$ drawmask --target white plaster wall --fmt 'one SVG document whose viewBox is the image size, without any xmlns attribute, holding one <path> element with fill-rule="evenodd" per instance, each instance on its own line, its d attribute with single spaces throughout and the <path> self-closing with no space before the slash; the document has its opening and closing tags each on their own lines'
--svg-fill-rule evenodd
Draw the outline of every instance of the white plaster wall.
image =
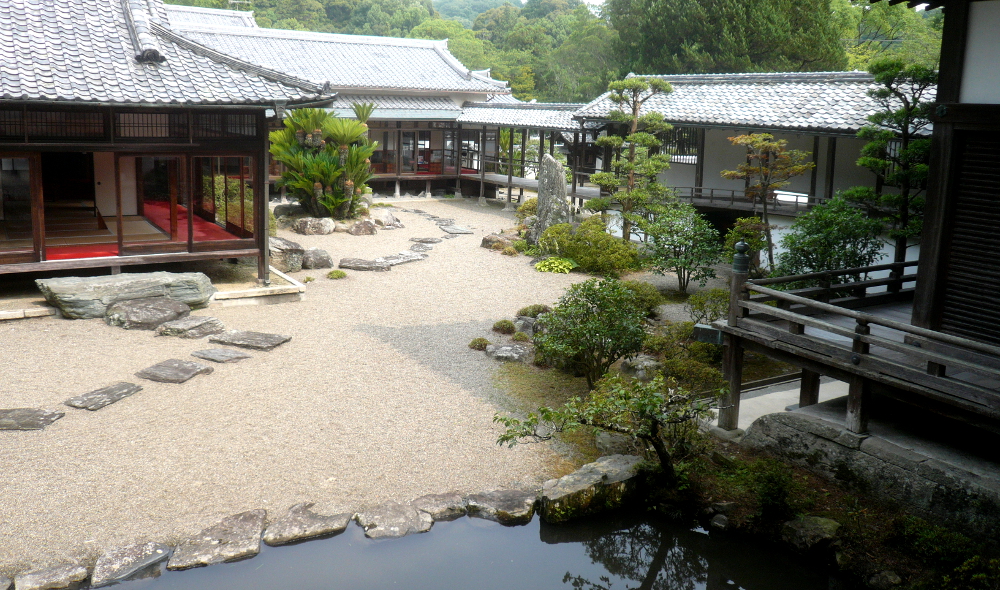
<svg viewBox="0 0 1000 590">
<path fill-rule="evenodd" d="M 672 163 L 669 168 L 659 175 L 659 180 L 663 185 L 673 187 L 695 187 L 695 172 L 696 166 L 688 164 Z"/>
<path fill-rule="evenodd" d="M 997 59 L 1000 55 L 1000 0 L 971 2 L 969 6 L 969 18 L 967 42 L 960 99 L 962 103 L 1000 104 L 1000 69 L 997 65 Z"/>
</svg>

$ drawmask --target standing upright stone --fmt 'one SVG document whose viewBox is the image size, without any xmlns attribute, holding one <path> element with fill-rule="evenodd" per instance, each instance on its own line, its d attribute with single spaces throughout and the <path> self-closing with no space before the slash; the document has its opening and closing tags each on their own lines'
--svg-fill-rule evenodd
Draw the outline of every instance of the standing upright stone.
<svg viewBox="0 0 1000 590">
<path fill-rule="evenodd" d="M 542 233 L 550 226 L 570 222 L 570 209 L 567 200 L 565 169 L 552 155 L 546 154 L 542 160 L 538 180 L 537 220 L 530 230 L 530 242 L 536 244 Z"/>
</svg>

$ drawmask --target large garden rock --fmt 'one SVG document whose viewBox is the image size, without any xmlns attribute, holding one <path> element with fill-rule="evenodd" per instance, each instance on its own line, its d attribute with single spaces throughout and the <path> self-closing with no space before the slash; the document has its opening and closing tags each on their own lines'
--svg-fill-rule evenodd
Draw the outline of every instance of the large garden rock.
<svg viewBox="0 0 1000 590">
<path fill-rule="evenodd" d="M 501 361 L 512 362 L 526 362 L 532 350 L 526 346 L 518 344 L 506 344 L 498 345 L 490 344 L 485 349 L 486 355 Z"/>
<path fill-rule="evenodd" d="M 401 222 L 392 212 L 391 208 L 385 207 L 378 207 L 369 209 L 369 217 L 372 222 L 379 226 L 386 228 L 403 228 L 403 224 Z"/>
<path fill-rule="evenodd" d="M 538 179 L 538 190 L 537 219 L 529 231 L 530 242 L 537 244 L 538 240 L 543 232 L 550 226 L 570 222 L 570 210 L 567 198 L 566 178 L 564 166 L 557 161 L 552 155 L 546 154 L 542 159 Z"/>
<path fill-rule="evenodd" d="M 426 259 L 429 255 L 411 251 L 401 251 L 399 253 L 383 257 L 377 258 L 373 261 L 377 264 L 382 263 L 394 266 L 407 263 Z"/>
<path fill-rule="evenodd" d="M 74 590 L 80 587 L 81 583 L 86 579 L 89 574 L 87 567 L 77 564 L 69 564 L 22 574 L 15 576 L 15 590 L 50 590 L 63 589 Z"/>
<path fill-rule="evenodd" d="M 327 235 L 335 232 L 335 222 L 330 218 L 318 218 L 309 217 L 296 220 L 292 226 L 293 231 L 300 234 L 307 235 Z"/>
<path fill-rule="evenodd" d="M 159 543 L 147 542 L 115 549 L 103 555 L 97 560 L 91 579 L 91 588 L 99 588 L 123 581 L 144 569 L 168 559 L 171 553 L 171 547 Z"/>
<path fill-rule="evenodd" d="M 563 522 L 571 519 L 622 506 L 636 490 L 637 486 L 638 465 L 643 461 L 640 457 L 627 455 L 611 455 L 585 465 L 578 470 L 561 478 L 547 481 L 543 486 L 539 501 L 539 513 L 544 520 L 551 523 Z"/>
<path fill-rule="evenodd" d="M 22 431 L 33 430 L 41 430 L 63 417 L 66 413 L 41 409 L 25 408 L 15 408 L 13 409 L 0 409 L 0 430 L 18 430 Z"/>
<path fill-rule="evenodd" d="M 352 517 L 351 513 L 342 513 L 328 516 L 319 514 L 311 510 L 313 503 L 300 503 L 291 507 L 286 515 L 268 526 L 263 536 L 263 542 L 270 546 L 282 545 L 302 540 L 339 533 L 345 530 Z"/>
<path fill-rule="evenodd" d="M 257 332 L 251 331 L 243 331 L 231 330 L 210 338 L 209 342 L 217 344 L 225 345 L 254 350 L 266 351 L 270 351 L 279 346 L 290 341 L 293 337 L 283 335 Z"/>
<path fill-rule="evenodd" d="M 119 383 L 73 397 L 65 401 L 64 404 L 71 407 L 93 411 L 97 410 L 112 404 L 136 393 L 142 390 L 141 386 L 135 384 L 124 382 Z"/>
<path fill-rule="evenodd" d="M 465 498 L 459 494 L 454 492 L 443 494 L 434 494 L 426 495 L 416 499 L 411 503 L 413 507 L 427 513 L 436 521 L 443 521 L 454 520 L 467 514 L 468 510 Z"/>
<path fill-rule="evenodd" d="M 537 319 L 529 316 L 516 316 L 513 321 L 516 331 L 525 333 L 530 336 L 534 334 L 536 330 Z"/>
<path fill-rule="evenodd" d="M 334 263 L 331 256 L 327 251 L 314 247 L 306 250 L 303 255 L 302 266 L 303 269 L 314 269 L 333 268 Z"/>
<path fill-rule="evenodd" d="M 225 518 L 217 524 L 202 531 L 199 535 L 189 538 L 178 545 L 168 562 L 167 570 L 182 570 L 219 563 L 233 561 L 253 556 L 259 553 L 266 512 L 261 509 L 241 513 Z"/>
<path fill-rule="evenodd" d="M 0 574 L 0 590 L 10 590 L 13 584 L 12 580 Z"/>
<path fill-rule="evenodd" d="M 205 307 L 216 290 L 207 276 L 202 273 L 179 273 L 156 272 L 152 273 L 131 273 L 94 277 L 67 277 L 36 280 L 36 284 L 49 304 L 59 308 L 65 318 L 83 319 L 104 317 L 110 305 L 122 301 L 160 297 L 166 297 L 186 304 L 192 308 Z"/>
<path fill-rule="evenodd" d="M 269 240 L 270 265 L 282 272 L 299 272 L 302 268 L 302 260 L 305 250 L 300 244 L 278 237 L 270 237 Z"/>
<path fill-rule="evenodd" d="M 512 245 L 511 240 L 501 235 L 495 234 L 489 234 L 482 239 L 481 243 L 481 247 L 484 248 L 496 250 L 501 250 Z"/>
<path fill-rule="evenodd" d="M 348 231 L 347 233 L 357 236 L 370 235 L 374 235 L 378 232 L 376 226 L 371 220 L 360 220 L 353 225 Z"/>
<path fill-rule="evenodd" d="M 433 519 L 429 514 L 417 509 L 411 505 L 390 502 L 357 514 L 357 522 L 364 528 L 366 536 L 373 539 L 401 537 L 413 533 L 420 533 L 428 531 L 433 524 Z"/>
<path fill-rule="evenodd" d="M 156 328 L 156 335 L 161 336 L 175 336 L 187 339 L 200 339 L 211 335 L 220 333 L 225 331 L 225 327 L 221 320 L 213 317 L 203 316 L 189 316 L 184 318 L 163 323 Z"/>
<path fill-rule="evenodd" d="M 163 323 L 186 317 L 190 312 L 190 307 L 182 302 L 165 297 L 152 297 L 154 298 L 138 299 L 118 302 L 109 306 L 104 320 L 108 325 L 120 327 L 126 329 L 153 330 Z"/>
<path fill-rule="evenodd" d="M 338 267 L 342 269 L 346 269 L 362 271 L 369 271 L 382 272 L 391 270 L 391 265 L 383 260 L 379 261 L 368 260 L 357 258 L 343 258 L 338 262 Z"/>
<path fill-rule="evenodd" d="M 810 552 L 830 547 L 838 538 L 837 534 L 841 524 L 831 519 L 813 516 L 806 516 L 795 520 L 786 522 L 782 528 L 781 534 L 782 540 L 801 552 Z"/>
<path fill-rule="evenodd" d="M 288 204 L 280 204 L 274 207 L 273 212 L 276 217 L 302 215 L 307 214 L 307 210 L 298 203 L 290 203 Z"/>
<path fill-rule="evenodd" d="M 621 364 L 621 373 L 635 378 L 642 382 L 650 382 L 662 368 L 663 364 L 654 357 L 643 354 L 638 354 L 632 357 L 628 357 L 623 360 Z"/>
<path fill-rule="evenodd" d="M 536 502 L 536 492 L 532 491 L 512 490 L 499 490 L 467 496 L 467 503 L 469 515 L 494 521 L 507 526 L 527 524 L 532 519 Z"/>
</svg>

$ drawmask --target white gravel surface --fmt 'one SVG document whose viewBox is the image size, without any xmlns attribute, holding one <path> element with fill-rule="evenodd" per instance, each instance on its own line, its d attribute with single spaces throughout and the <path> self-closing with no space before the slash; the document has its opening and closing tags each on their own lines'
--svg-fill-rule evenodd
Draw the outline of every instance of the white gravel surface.
<svg viewBox="0 0 1000 590">
<path fill-rule="evenodd" d="M 219 317 L 227 327 L 292 335 L 292 342 L 236 364 L 212 365 L 216 372 L 176 386 L 135 379 L 134 372 L 169 358 L 194 360 L 190 353 L 213 345 L 106 326 L 101 320 L 37 319 L 0 323 L 0 408 L 35 407 L 65 411 L 66 416 L 42 432 L 0 432 L 0 573 L 10 574 L 80 556 L 92 558 L 114 546 L 144 540 L 174 542 L 239 511 L 265 507 L 275 519 L 297 502 L 314 501 L 321 510 L 349 511 L 390 500 L 407 501 L 424 494 L 454 490 L 465 493 L 538 484 L 573 467 L 547 445 L 525 445 L 512 450 L 495 445 L 498 428 L 491 420 L 501 401 L 490 379 L 496 363 L 466 346 L 473 337 L 489 336 L 492 323 L 531 303 L 553 303 L 569 284 L 587 277 L 536 272 L 525 257 L 510 258 L 479 247 L 481 236 L 513 225 L 512 215 L 468 201 L 416 200 L 396 203 L 450 218 L 476 231 L 435 245 L 427 260 L 401 265 L 382 273 L 348 271 L 348 279 L 328 280 L 325 270 L 301 271 L 294 278 L 313 276 L 304 301 L 274 305 L 208 308 L 194 313 Z M 442 237 L 443 231 L 419 214 L 399 213 L 406 228 L 360 237 L 339 233 L 326 236 L 303 236 L 282 231 L 282 237 L 328 250 L 334 258 L 383 256 L 410 248 L 410 237 Z M 145 390 L 95 413 L 62 406 L 67 398 L 120 381 L 140 383 Z"/>
</svg>

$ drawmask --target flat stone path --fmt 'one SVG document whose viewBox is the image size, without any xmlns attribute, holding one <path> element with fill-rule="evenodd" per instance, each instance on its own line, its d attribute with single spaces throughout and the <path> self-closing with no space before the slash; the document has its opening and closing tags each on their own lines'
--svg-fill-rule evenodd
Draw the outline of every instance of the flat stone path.
<svg viewBox="0 0 1000 590">
<path fill-rule="evenodd" d="M 62 412 L 52 411 L 43 409 L 21 408 L 16 408 L 12 409 L 0 409 L 0 430 L 40 430 L 66 415 Z"/>
<path fill-rule="evenodd" d="M 141 391 L 142 387 L 138 385 L 126 382 L 121 382 L 116 384 L 73 397 L 65 401 L 65 405 L 76 408 L 94 411 L 105 407 Z"/>
<path fill-rule="evenodd" d="M 182 384 L 198 375 L 209 374 L 214 371 L 211 367 L 194 362 L 176 359 L 169 359 L 135 373 L 137 377 L 163 383 Z"/>
</svg>

